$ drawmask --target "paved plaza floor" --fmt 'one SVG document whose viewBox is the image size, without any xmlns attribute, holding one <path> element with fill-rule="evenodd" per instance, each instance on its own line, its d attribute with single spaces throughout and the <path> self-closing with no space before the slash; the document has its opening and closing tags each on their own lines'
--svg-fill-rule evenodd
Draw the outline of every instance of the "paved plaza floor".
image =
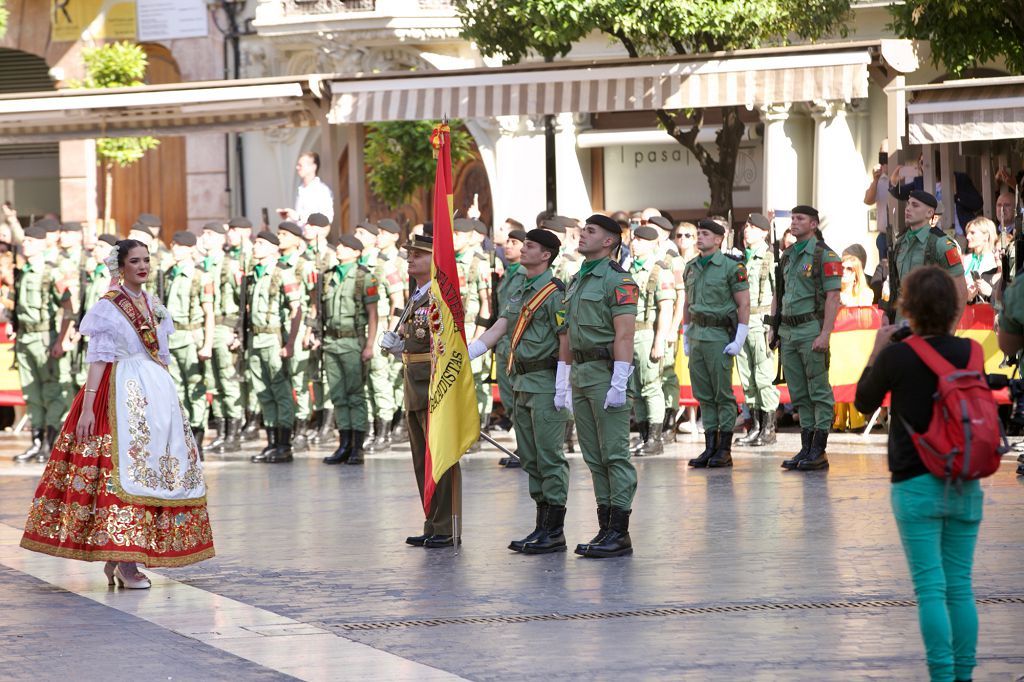
<svg viewBox="0 0 1024 682">
<path fill-rule="evenodd" d="M 677 444 L 664 456 L 636 460 L 640 481 L 630 528 L 636 554 L 612 560 L 587 560 L 570 553 L 527 557 L 507 551 L 508 541 L 532 531 L 533 511 L 523 471 L 498 468 L 496 451 L 487 449 L 464 460 L 464 543 L 458 552 L 407 547 L 403 538 L 420 532 L 422 518 L 407 448 L 369 457 L 364 467 L 321 465 L 317 451 L 288 465 L 254 465 L 242 460 L 209 460 L 207 478 L 217 557 L 189 568 L 150 570 L 154 585 L 148 592 L 107 589 L 101 565 L 50 558 L 17 548 L 23 521 L 43 465 L 12 464 L 9 456 L 24 448 L 26 439 L 0 435 L 0 680 L 252 680 L 296 678 L 314 680 L 569 679 L 834 680 L 927 678 L 911 585 L 890 510 L 883 437 L 832 436 L 831 471 L 803 474 L 778 468 L 797 436 L 786 433 L 777 451 L 736 449 L 734 470 L 690 471 L 685 461 L 699 450 L 695 441 Z M 1024 481 L 1014 475 L 1015 459 L 1008 455 L 1000 472 L 984 481 L 985 514 L 974 568 L 981 632 L 975 680 L 1024 680 Z M 570 544 L 587 540 L 597 530 L 589 474 L 578 454 L 572 458 L 566 534 Z"/>
</svg>

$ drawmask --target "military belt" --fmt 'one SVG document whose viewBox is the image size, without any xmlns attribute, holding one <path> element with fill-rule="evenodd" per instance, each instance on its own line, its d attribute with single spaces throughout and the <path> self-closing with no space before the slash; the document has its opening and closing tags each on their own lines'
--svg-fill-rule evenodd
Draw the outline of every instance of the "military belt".
<svg viewBox="0 0 1024 682">
<path fill-rule="evenodd" d="M 637 322 L 635 325 L 635 330 L 639 331 L 646 330 L 653 330 L 653 322 Z"/>
<path fill-rule="evenodd" d="M 557 369 L 557 358 L 545 358 L 540 360 L 526 361 L 515 360 L 514 365 L 515 373 L 519 375 L 535 372 Z"/>
<path fill-rule="evenodd" d="M 329 329 L 325 331 L 325 335 L 329 338 L 333 338 L 337 339 L 344 338 L 360 338 L 364 335 L 361 331 L 351 330 L 337 330 Z"/>
<path fill-rule="evenodd" d="M 413 364 L 429 362 L 431 359 L 431 355 L 428 351 L 423 353 L 402 353 L 402 360 L 404 364 Z"/>
<path fill-rule="evenodd" d="M 696 312 L 691 312 L 690 317 L 691 323 L 704 327 L 714 327 L 726 329 L 731 329 L 732 325 L 731 321 L 727 318 L 713 315 Z"/>
<path fill-rule="evenodd" d="M 239 316 L 215 316 L 215 324 L 217 325 L 233 327 L 237 326 L 239 322 Z"/>
<path fill-rule="evenodd" d="M 274 334 L 280 336 L 281 332 L 280 328 L 276 327 L 267 327 L 255 326 L 251 329 L 253 334 Z"/>
<path fill-rule="evenodd" d="M 783 315 L 781 318 L 781 325 L 789 327 L 798 326 L 805 323 L 820 319 L 815 313 L 807 313 L 805 314 L 790 316 Z"/>
<path fill-rule="evenodd" d="M 605 348 L 595 348 L 584 351 L 572 350 L 574 362 L 582 363 L 600 361 L 611 361 L 612 357 L 609 351 Z"/>
<path fill-rule="evenodd" d="M 50 323 L 41 323 L 37 324 L 29 324 L 19 325 L 18 332 L 21 333 L 32 333 L 47 332 L 51 331 L 51 327 Z"/>
</svg>

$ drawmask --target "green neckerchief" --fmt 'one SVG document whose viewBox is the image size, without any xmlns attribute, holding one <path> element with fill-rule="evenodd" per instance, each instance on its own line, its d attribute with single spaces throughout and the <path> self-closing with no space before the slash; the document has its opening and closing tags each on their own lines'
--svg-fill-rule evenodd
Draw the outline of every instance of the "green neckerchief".
<svg viewBox="0 0 1024 682">
<path fill-rule="evenodd" d="M 702 255 L 697 257 L 698 264 L 702 267 L 706 267 L 713 257 L 715 255 L 713 254 L 705 256 Z"/>
<path fill-rule="evenodd" d="M 22 272 L 25 273 L 29 273 L 34 271 L 31 263 L 30 262 L 26 262 L 22 268 Z"/>
<path fill-rule="evenodd" d="M 579 276 L 581 279 L 593 271 L 601 264 L 607 261 L 607 257 L 603 258 L 591 260 L 585 260 L 581 265 L 579 272 Z"/>
<path fill-rule="evenodd" d="M 205 272 L 208 272 L 213 264 L 215 263 L 215 258 L 211 255 L 205 255 L 202 262 L 202 267 Z"/>
<path fill-rule="evenodd" d="M 745 248 L 745 263 L 749 263 L 754 252 L 755 251 L 751 248 Z"/>
<path fill-rule="evenodd" d="M 794 254 L 800 254 L 805 250 L 811 239 L 811 237 L 801 241 L 796 242 L 793 246 Z"/>
<path fill-rule="evenodd" d="M 918 239 L 920 234 L 922 230 L 928 229 L 928 225 L 926 224 L 914 230 L 907 229 L 908 238 Z"/>
<path fill-rule="evenodd" d="M 510 278 L 516 274 L 520 270 L 521 266 L 522 268 L 521 263 L 511 263 L 506 270 L 507 274 Z"/>
<path fill-rule="evenodd" d="M 525 290 L 529 290 L 536 282 L 548 272 L 546 269 L 544 272 L 535 276 L 527 278 L 525 281 Z"/>
<path fill-rule="evenodd" d="M 367 266 L 370 256 L 363 254 L 358 257 L 357 261 L 358 265 L 363 266 Z"/>
<path fill-rule="evenodd" d="M 340 283 L 344 280 L 348 273 L 357 263 L 355 262 L 351 262 L 347 263 L 339 263 L 335 269 L 335 278 L 338 283 Z"/>
<path fill-rule="evenodd" d="M 230 247 L 227 252 L 230 255 L 235 258 L 241 257 L 242 249 L 240 245 L 235 247 Z"/>
<path fill-rule="evenodd" d="M 643 268 L 645 262 L 645 258 L 634 258 L 630 268 L 634 272 L 640 272 Z"/>
<path fill-rule="evenodd" d="M 169 274 L 169 277 L 172 279 L 176 278 L 182 271 L 181 265 L 176 264 L 171 267 Z"/>
<path fill-rule="evenodd" d="M 983 258 L 983 254 L 971 253 L 969 262 L 966 268 L 967 273 L 974 272 L 979 272 L 982 264 Z"/>
<path fill-rule="evenodd" d="M 467 250 L 463 252 L 455 254 L 455 260 L 460 263 L 464 263 L 468 257 L 472 256 L 473 254 L 471 250 Z"/>
<path fill-rule="evenodd" d="M 261 264 L 257 264 L 253 267 L 257 278 L 261 278 L 266 271 L 268 266 Z"/>
<path fill-rule="evenodd" d="M 101 262 L 96 265 L 93 274 L 93 278 L 98 277 L 104 273 L 107 269 L 106 265 Z"/>
<path fill-rule="evenodd" d="M 279 258 L 278 262 L 283 265 L 292 265 L 292 256 L 297 253 L 297 251 L 290 254 L 281 254 Z"/>
</svg>

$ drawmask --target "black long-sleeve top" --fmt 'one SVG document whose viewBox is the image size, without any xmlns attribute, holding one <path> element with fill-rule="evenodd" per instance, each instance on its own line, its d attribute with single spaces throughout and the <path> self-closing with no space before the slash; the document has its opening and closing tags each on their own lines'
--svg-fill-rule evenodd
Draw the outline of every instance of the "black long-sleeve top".
<svg viewBox="0 0 1024 682">
<path fill-rule="evenodd" d="M 886 394 L 891 392 L 888 450 L 888 465 L 893 483 L 929 473 L 920 457 L 900 418 L 905 419 L 915 432 L 922 433 L 928 429 L 931 419 L 937 387 L 937 377 L 905 343 L 894 343 L 880 351 L 873 363 L 865 368 L 858 382 L 854 404 L 859 411 L 870 414 L 880 406 Z M 957 369 L 965 368 L 969 360 L 971 348 L 970 340 L 947 335 L 926 338 L 927 342 Z"/>
</svg>

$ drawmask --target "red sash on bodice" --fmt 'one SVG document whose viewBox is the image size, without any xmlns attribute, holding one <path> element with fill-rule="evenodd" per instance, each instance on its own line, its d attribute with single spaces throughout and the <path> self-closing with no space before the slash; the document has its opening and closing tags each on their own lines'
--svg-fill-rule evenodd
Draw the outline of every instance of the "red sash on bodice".
<svg viewBox="0 0 1024 682">
<path fill-rule="evenodd" d="M 129 296 L 120 290 L 116 289 L 107 292 L 103 297 L 111 301 L 114 305 L 128 320 L 132 325 L 150 356 L 160 365 L 166 367 L 159 355 L 159 344 L 156 331 L 150 321 L 139 310 Z M 150 309 L 150 319 L 154 318 Z M 148 300 L 146 300 L 147 310 L 149 307 Z"/>
</svg>

